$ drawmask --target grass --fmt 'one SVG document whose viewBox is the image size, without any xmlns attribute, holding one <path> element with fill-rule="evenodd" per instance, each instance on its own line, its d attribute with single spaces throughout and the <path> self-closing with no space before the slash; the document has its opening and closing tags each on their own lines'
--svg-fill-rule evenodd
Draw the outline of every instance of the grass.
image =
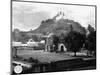
<svg viewBox="0 0 100 75">
<path fill-rule="evenodd" d="M 34 59 L 36 59 L 40 61 L 41 62 L 46 62 L 51 63 L 49 62 L 55 61 L 68 60 L 74 59 L 83 58 L 85 57 L 88 58 L 86 55 L 78 52 L 76 57 L 72 56 L 75 54 L 72 52 L 61 53 L 49 52 L 45 52 L 42 50 L 19 50 L 18 52 L 18 56 L 20 56 L 26 59 L 29 59 L 31 57 Z"/>
</svg>

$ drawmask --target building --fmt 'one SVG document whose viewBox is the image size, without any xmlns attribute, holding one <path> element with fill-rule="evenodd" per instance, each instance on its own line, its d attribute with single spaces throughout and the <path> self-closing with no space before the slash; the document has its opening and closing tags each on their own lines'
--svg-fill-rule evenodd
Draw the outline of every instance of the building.
<svg viewBox="0 0 100 75">
<path fill-rule="evenodd" d="M 38 42 L 36 42 L 32 39 L 29 39 L 27 43 L 28 46 L 38 46 Z"/>
<path fill-rule="evenodd" d="M 67 50 L 66 44 L 67 45 L 64 39 L 63 38 L 59 38 L 58 43 L 56 44 L 53 43 L 54 39 L 53 36 L 54 34 L 53 33 L 49 33 L 46 37 L 45 35 L 46 39 L 45 42 L 46 40 L 45 47 L 45 51 L 49 51 L 52 52 L 50 51 L 62 52 L 66 52 Z M 56 47 L 56 48 L 55 49 L 55 47 Z"/>
</svg>

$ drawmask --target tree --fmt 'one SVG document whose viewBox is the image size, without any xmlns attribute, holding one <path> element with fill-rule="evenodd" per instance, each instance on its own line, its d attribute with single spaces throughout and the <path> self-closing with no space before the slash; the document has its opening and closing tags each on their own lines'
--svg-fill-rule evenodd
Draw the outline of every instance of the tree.
<svg viewBox="0 0 100 75">
<path fill-rule="evenodd" d="M 93 32 L 94 32 L 94 28 L 90 25 L 88 25 L 88 28 L 87 28 L 91 34 L 92 31 Z"/>
<path fill-rule="evenodd" d="M 92 33 L 91 31 L 89 35 L 88 33 L 88 35 L 85 42 L 85 47 L 90 53 L 91 55 L 93 51 L 95 56 L 96 54 L 95 55 L 96 51 L 96 31 L 92 31 Z"/>
<path fill-rule="evenodd" d="M 58 47 L 59 38 L 55 35 L 52 36 L 53 38 L 54 49 L 55 51 L 59 48 Z"/>
<path fill-rule="evenodd" d="M 36 35 L 32 35 L 32 38 L 34 41 L 38 41 L 38 36 Z"/>
<path fill-rule="evenodd" d="M 19 33 L 21 34 L 20 37 L 20 42 L 25 43 L 28 41 L 29 38 L 30 40 L 30 36 L 29 36 L 24 32 Z"/>
<path fill-rule="evenodd" d="M 82 47 L 85 40 L 85 35 L 81 34 L 80 33 L 75 31 L 71 31 L 71 33 L 70 31 L 66 39 L 67 43 L 68 41 L 68 46 L 70 50 L 74 52 L 74 56 L 76 56 L 76 52 L 80 50 Z"/>
<path fill-rule="evenodd" d="M 15 41 L 19 42 L 20 40 L 20 35 L 21 37 L 20 30 L 18 29 L 14 29 L 14 31 L 12 33 L 12 39 Z"/>
</svg>

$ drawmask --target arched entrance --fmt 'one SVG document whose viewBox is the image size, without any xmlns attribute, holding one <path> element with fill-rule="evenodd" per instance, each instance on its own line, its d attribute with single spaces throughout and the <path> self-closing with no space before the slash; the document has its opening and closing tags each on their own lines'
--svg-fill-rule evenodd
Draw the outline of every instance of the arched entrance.
<svg viewBox="0 0 100 75">
<path fill-rule="evenodd" d="M 63 43 L 59 43 L 61 44 L 58 44 L 58 51 L 64 52 L 68 50 L 67 49 Z"/>
<path fill-rule="evenodd" d="M 62 44 L 61 48 L 61 52 L 64 52 L 64 46 Z"/>
</svg>

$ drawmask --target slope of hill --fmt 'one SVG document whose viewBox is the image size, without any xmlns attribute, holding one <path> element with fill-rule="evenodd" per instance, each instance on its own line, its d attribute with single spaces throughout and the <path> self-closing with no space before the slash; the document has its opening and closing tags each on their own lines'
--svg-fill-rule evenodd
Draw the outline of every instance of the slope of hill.
<svg viewBox="0 0 100 75">
<path fill-rule="evenodd" d="M 79 23 L 72 20 L 66 19 L 64 19 L 62 14 L 60 12 L 60 15 L 57 14 L 56 17 L 55 17 L 51 19 L 47 19 L 46 21 L 42 21 L 40 27 L 39 27 L 31 32 L 34 33 L 38 33 L 47 34 L 51 32 L 57 34 L 58 36 L 61 32 L 62 33 L 66 34 L 70 32 L 71 28 L 70 28 L 72 25 L 73 30 L 77 32 L 79 32 L 83 34 L 85 34 L 86 33 L 85 28 L 80 25 Z M 62 15 L 62 17 L 58 20 L 55 19 L 58 18 L 60 16 Z"/>
</svg>

